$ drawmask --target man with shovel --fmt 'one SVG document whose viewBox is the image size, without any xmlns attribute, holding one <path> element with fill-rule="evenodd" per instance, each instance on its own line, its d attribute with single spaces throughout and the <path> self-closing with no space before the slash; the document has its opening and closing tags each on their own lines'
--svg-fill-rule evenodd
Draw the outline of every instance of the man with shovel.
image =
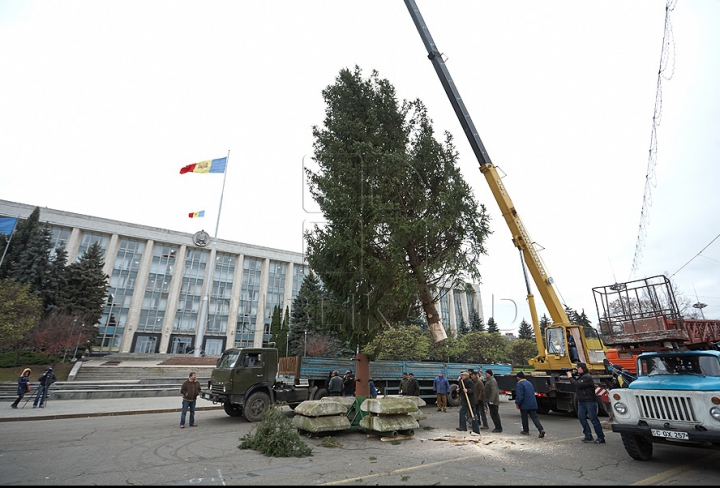
<svg viewBox="0 0 720 488">
<path fill-rule="evenodd" d="M 472 432 L 475 434 L 479 434 L 479 423 L 473 412 L 473 408 L 475 404 L 475 398 L 474 385 L 467 371 L 462 371 L 458 387 L 462 392 L 460 393 L 461 405 L 459 413 L 459 427 L 455 430 L 466 432 L 467 430 L 467 416 L 469 415 L 472 419 Z"/>
</svg>

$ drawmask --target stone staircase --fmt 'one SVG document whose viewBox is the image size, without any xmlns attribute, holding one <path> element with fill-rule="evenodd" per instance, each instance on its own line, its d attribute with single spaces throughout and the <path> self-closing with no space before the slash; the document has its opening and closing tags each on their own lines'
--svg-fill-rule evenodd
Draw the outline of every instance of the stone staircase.
<svg viewBox="0 0 720 488">
<path fill-rule="evenodd" d="M 131 398 L 140 397 L 178 396 L 181 385 L 188 378 L 190 371 L 194 371 L 200 384 L 206 386 L 218 357 L 198 357 L 162 354 L 137 354 L 127 353 L 104 356 L 99 358 L 94 357 L 76 364 L 66 381 L 59 381 L 53 384 L 49 391 L 49 399 Z M 0 383 L 0 401 L 13 401 L 17 396 L 17 383 Z M 34 396 L 38 385 L 35 377 L 32 382 L 32 391 L 30 395 Z"/>
</svg>

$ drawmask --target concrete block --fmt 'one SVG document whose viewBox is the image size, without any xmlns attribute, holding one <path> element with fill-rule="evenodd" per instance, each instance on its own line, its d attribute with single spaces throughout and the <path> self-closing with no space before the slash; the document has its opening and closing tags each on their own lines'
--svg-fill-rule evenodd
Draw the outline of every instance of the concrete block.
<svg viewBox="0 0 720 488">
<path fill-rule="evenodd" d="M 418 422 L 409 414 L 407 414 L 385 416 L 375 415 L 369 415 L 361 419 L 359 425 L 365 429 L 380 432 L 388 432 L 417 429 L 419 426 Z"/>
<path fill-rule="evenodd" d="M 320 401 L 336 402 L 341 404 L 345 406 L 346 410 L 355 402 L 355 397 L 335 396 L 329 396 L 321 398 Z"/>
<path fill-rule="evenodd" d="M 368 399 L 363 402 L 361 406 L 361 410 L 376 414 L 386 415 L 403 414 L 416 411 L 418 407 L 416 403 L 413 399 L 418 397 L 388 397 L 384 398 Z"/>
<path fill-rule="evenodd" d="M 308 400 L 297 405 L 294 411 L 297 414 L 308 417 L 315 417 L 344 415 L 347 411 L 347 407 L 340 402 L 317 400 Z"/>
<path fill-rule="evenodd" d="M 409 399 L 413 401 L 417 406 L 418 408 L 427 405 L 427 402 L 421 398 L 417 396 L 397 395 L 388 395 L 382 398 L 396 398 Z"/>
<path fill-rule="evenodd" d="M 307 417 L 300 415 L 295 415 L 292 420 L 292 425 L 296 428 L 315 433 L 321 432 L 340 431 L 349 430 L 351 426 L 349 421 L 346 417 L 339 415 L 334 416 L 312 417 Z"/>
<path fill-rule="evenodd" d="M 427 419 L 427 415 L 422 411 L 419 408 L 417 411 L 413 412 L 409 412 L 408 416 L 409 415 L 411 416 L 417 421 Z"/>
</svg>

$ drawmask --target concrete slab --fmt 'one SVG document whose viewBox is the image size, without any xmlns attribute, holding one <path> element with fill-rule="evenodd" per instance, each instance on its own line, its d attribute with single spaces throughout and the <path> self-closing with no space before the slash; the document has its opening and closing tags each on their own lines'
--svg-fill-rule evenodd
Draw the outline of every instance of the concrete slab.
<svg viewBox="0 0 720 488">
<path fill-rule="evenodd" d="M 295 413 L 301 415 L 308 417 L 315 417 L 343 415 L 347 412 L 347 407 L 340 402 L 317 400 L 308 400 L 299 404 L 295 409 Z"/>
<path fill-rule="evenodd" d="M 418 407 L 415 401 L 409 397 L 389 397 L 385 398 L 368 399 L 363 402 L 361 406 L 361 410 L 376 414 L 390 415 L 407 413 L 417 411 Z"/>
<path fill-rule="evenodd" d="M 296 414 L 292 420 L 292 425 L 297 428 L 313 433 L 339 431 L 349 430 L 351 426 L 349 421 L 346 417 L 341 415 L 317 417 L 308 417 L 300 415 L 297 415 L 297 407 L 296 410 Z"/>
<path fill-rule="evenodd" d="M 363 428 L 374 431 L 381 432 L 388 432 L 408 430 L 413 430 L 419 428 L 418 422 L 410 415 L 406 413 L 401 415 L 391 415 L 387 416 L 373 415 L 369 415 L 361 419 L 359 425 Z"/>
</svg>

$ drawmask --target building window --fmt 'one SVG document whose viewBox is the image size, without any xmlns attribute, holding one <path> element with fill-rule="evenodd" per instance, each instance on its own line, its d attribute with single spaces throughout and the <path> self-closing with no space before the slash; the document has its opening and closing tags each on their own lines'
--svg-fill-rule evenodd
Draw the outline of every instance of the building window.
<svg viewBox="0 0 720 488">
<path fill-rule="evenodd" d="M 269 342 L 271 336 L 270 329 L 273 313 L 275 306 L 279 306 L 282 320 L 284 293 L 284 289 L 287 271 L 287 264 L 282 262 L 270 261 L 268 277 L 268 285 L 266 297 L 266 302 L 264 324 L 264 330 L 263 343 Z"/>
<path fill-rule="evenodd" d="M 208 320 L 205 333 L 209 335 L 226 335 L 233 280 L 235 271 L 236 259 L 234 255 L 217 253 L 216 258 L 215 269 L 213 275 L 213 287 L 210 299 L 208 315 Z"/>
<path fill-rule="evenodd" d="M 461 300 L 463 292 L 460 290 L 454 290 L 453 295 L 454 299 L 455 311 L 455 317 L 456 325 L 467 324 L 467 322 L 464 318 L 462 311 L 462 305 Z"/>
<path fill-rule="evenodd" d="M 196 329 L 199 311 L 202 300 L 204 278 L 209 252 L 196 249 L 188 249 L 186 255 L 185 265 L 173 328 L 173 333 L 194 334 Z"/>
<path fill-rule="evenodd" d="M 148 278 L 137 328 L 137 332 L 161 332 L 166 310 L 170 283 L 174 269 L 177 246 L 157 243 L 154 247 L 152 262 Z"/>
<path fill-rule="evenodd" d="M 119 351 L 121 340 L 124 332 L 140 261 L 145 245 L 144 243 L 123 238 L 120 242 L 118 251 L 110 277 L 108 291 L 108 296 L 99 325 L 97 345 L 100 351 L 108 351 L 112 352 Z"/>
<path fill-rule="evenodd" d="M 440 300 L 440 316 L 441 322 L 444 326 L 449 324 L 449 315 L 450 317 L 449 308 L 449 303 L 447 289 L 442 291 L 443 294 Z"/>
<path fill-rule="evenodd" d="M 104 256 L 106 251 L 109 240 L 109 237 L 105 235 L 86 232 L 84 232 L 82 236 L 81 242 L 78 250 L 76 258 L 76 262 L 80 260 L 80 259 L 92 244 L 97 242 L 102 250 L 102 256 Z"/>
<path fill-rule="evenodd" d="M 255 324 L 258 312 L 258 304 L 262 266 L 262 259 L 246 257 L 244 260 L 242 284 L 241 288 L 235 342 L 235 347 L 251 347 L 254 343 L 254 332 Z"/>
</svg>

